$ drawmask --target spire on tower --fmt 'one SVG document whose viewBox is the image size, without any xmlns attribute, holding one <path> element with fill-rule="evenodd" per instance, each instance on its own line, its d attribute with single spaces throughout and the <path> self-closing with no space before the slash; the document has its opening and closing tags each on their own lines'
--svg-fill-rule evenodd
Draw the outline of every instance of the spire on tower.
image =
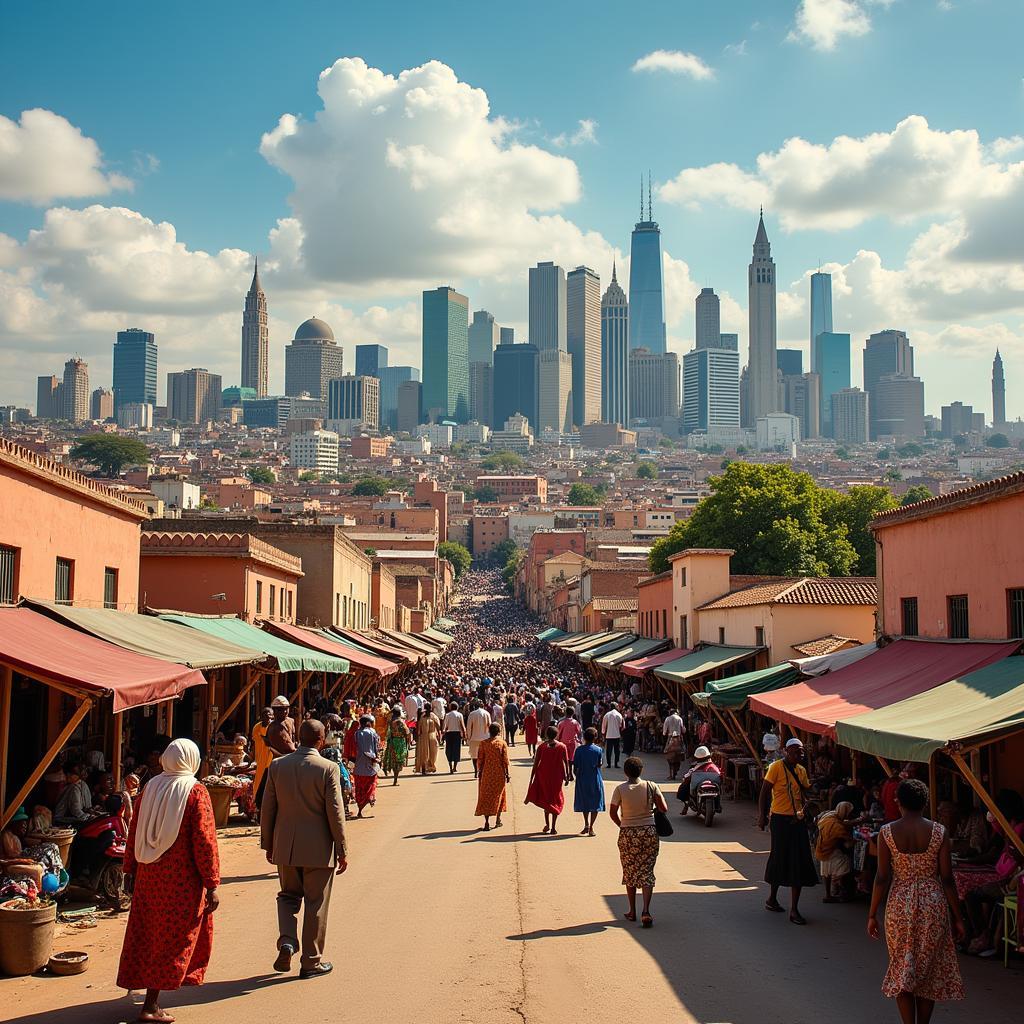
<svg viewBox="0 0 1024 1024">
<path fill-rule="evenodd" d="M 648 216 L 647 218 L 649 222 L 653 220 L 652 212 L 651 191 L 651 172 L 649 169 L 648 174 Z"/>
<path fill-rule="evenodd" d="M 616 272 L 616 261 L 613 257 L 613 262 L 612 283 L 617 283 Z M 998 351 L 997 354 L 998 356 Z"/>
<path fill-rule="evenodd" d="M 255 256 L 254 273 L 250 289 L 250 291 L 260 291 L 262 290 L 258 272 L 258 256 Z"/>
<path fill-rule="evenodd" d="M 640 187 L 640 214 L 639 219 L 642 223 L 643 219 L 644 199 L 643 176 L 641 172 Z"/>
</svg>

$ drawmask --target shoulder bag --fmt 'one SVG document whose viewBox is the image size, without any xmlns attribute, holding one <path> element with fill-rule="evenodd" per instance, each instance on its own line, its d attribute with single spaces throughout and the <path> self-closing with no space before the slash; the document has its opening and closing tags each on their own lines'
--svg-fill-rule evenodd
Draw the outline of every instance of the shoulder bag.
<svg viewBox="0 0 1024 1024">
<path fill-rule="evenodd" d="M 667 837 L 674 834 L 674 830 L 667 813 L 658 808 L 655 801 L 654 790 L 650 782 L 647 782 L 648 794 L 651 801 L 656 832 L 659 837 Z"/>
</svg>

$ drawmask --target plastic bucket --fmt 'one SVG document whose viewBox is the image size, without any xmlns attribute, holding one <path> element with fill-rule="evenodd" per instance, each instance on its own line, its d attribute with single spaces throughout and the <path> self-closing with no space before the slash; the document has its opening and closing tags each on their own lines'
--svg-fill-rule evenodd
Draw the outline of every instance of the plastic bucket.
<svg viewBox="0 0 1024 1024">
<path fill-rule="evenodd" d="M 56 917 L 56 903 L 51 903 L 38 908 L 26 909 L 15 909 L 0 903 L 0 972 L 14 976 L 22 976 L 32 974 L 46 965 L 51 956 Z"/>
<path fill-rule="evenodd" d="M 235 795 L 235 787 L 220 785 L 212 785 L 206 787 L 210 795 L 216 827 L 225 827 L 229 821 L 231 805 Z"/>
</svg>

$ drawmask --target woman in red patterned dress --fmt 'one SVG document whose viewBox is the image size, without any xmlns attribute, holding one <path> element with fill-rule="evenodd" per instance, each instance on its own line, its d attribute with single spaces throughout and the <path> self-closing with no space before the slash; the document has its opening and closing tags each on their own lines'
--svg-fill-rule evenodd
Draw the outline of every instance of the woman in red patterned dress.
<svg viewBox="0 0 1024 1024">
<path fill-rule="evenodd" d="M 568 784 L 568 759 L 565 745 L 557 740 L 557 729 L 550 725 L 545 732 L 545 742 L 537 748 L 525 803 L 536 805 L 544 811 L 545 821 L 543 834 L 557 835 L 557 818 L 564 808 L 565 797 L 563 787 Z"/>
<path fill-rule="evenodd" d="M 198 747 L 190 739 L 173 740 L 161 757 L 162 773 L 149 780 L 135 809 L 124 859 L 125 873 L 134 876 L 133 899 L 122 950 L 117 984 L 128 990 L 146 989 L 146 997 L 138 1020 L 168 1024 L 176 1019 L 158 1005 L 159 992 L 202 983 L 212 951 L 213 913 L 218 906 L 219 858 L 212 805 L 206 788 L 195 779 L 201 759 Z"/>
</svg>

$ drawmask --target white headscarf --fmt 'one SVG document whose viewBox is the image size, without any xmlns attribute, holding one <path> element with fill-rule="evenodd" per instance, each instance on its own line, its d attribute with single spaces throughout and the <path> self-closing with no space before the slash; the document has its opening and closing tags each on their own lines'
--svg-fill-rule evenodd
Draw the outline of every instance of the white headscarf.
<svg viewBox="0 0 1024 1024">
<path fill-rule="evenodd" d="M 173 845 L 179 833 L 187 800 L 194 786 L 198 784 L 196 774 L 200 767 L 201 757 L 198 746 L 190 739 L 178 739 L 171 742 L 161 756 L 162 774 L 155 776 L 145 786 L 138 808 L 134 846 L 135 859 L 140 863 L 147 864 L 155 862 Z"/>
</svg>

